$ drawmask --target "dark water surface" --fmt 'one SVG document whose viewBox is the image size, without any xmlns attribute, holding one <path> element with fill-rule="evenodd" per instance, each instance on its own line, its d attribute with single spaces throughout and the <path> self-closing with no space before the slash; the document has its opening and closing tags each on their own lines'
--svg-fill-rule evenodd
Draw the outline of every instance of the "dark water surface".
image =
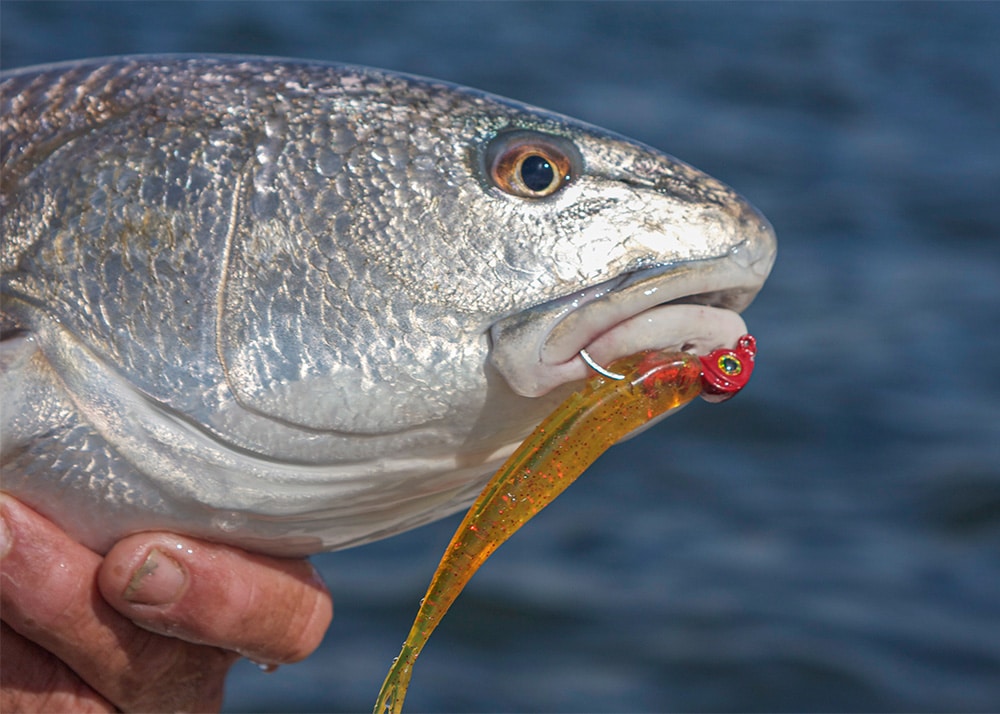
<svg viewBox="0 0 1000 714">
<path fill-rule="evenodd" d="M 760 345 L 759 369 L 748 391 L 724 407 L 697 405 L 607 455 L 567 494 L 503 548 L 473 581 L 420 658 L 408 702 L 410 711 L 999 711 L 1000 691 L 1000 4 L 579 4 L 1 3 L 3 67 L 115 53 L 182 51 L 250 52 L 356 62 L 444 78 L 561 111 L 658 146 L 733 185 L 758 205 L 777 227 L 780 249 L 775 273 L 746 318 Z M 456 521 L 452 519 L 380 543 L 316 558 L 336 598 L 337 616 L 325 642 L 313 658 L 267 676 L 245 662 L 230 680 L 229 711 L 368 711 Z"/>
</svg>

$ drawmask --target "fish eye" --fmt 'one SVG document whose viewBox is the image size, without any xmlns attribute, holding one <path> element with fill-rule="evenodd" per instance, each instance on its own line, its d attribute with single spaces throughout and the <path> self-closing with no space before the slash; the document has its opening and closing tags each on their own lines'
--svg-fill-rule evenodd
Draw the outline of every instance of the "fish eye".
<svg viewBox="0 0 1000 714">
<path fill-rule="evenodd" d="M 501 190 L 515 196 L 529 198 L 542 198 L 552 195 L 568 183 L 577 172 L 580 161 L 574 147 L 566 139 L 530 131 L 513 131 L 497 136 L 487 149 L 486 166 L 490 181 Z"/>
</svg>

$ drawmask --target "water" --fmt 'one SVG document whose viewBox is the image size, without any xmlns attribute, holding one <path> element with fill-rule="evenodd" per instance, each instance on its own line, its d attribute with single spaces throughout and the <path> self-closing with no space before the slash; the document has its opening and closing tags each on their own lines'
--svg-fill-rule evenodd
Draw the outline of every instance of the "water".
<svg viewBox="0 0 1000 714">
<path fill-rule="evenodd" d="M 751 388 L 724 406 L 696 405 L 607 455 L 554 505 L 507 544 L 474 579 L 421 656 L 407 704 L 410 711 L 997 711 L 1000 706 L 1000 95 L 1000 4 L 644 4 L 4 3 L 1 8 L 3 66 L 126 52 L 250 52 L 358 62 L 454 80 L 577 116 L 665 149 L 739 188 L 775 223 L 781 244 L 775 273 L 746 318 L 761 347 Z M 337 614 L 329 635 L 312 659 L 265 676 L 247 661 L 237 668 L 227 693 L 228 711 L 363 711 L 370 708 L 456 521 L 451 519 L 386 541 L 316 558 L 336 598 Z"/>
</svg>

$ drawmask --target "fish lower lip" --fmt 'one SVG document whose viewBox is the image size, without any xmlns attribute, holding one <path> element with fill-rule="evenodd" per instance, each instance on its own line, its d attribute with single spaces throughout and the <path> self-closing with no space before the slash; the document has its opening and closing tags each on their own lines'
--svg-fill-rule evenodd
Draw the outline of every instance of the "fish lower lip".
<svg viewBox="0 0 1000 714">
<path fill-rule="evenodd" d="M 592 372 L 578 355 L 585 348 L 593 359 L 604 364 L 620 356 L 651 348 L 674 349 L 704 354 L 718 348 L 732 346 L 748 329 L 738 313 L 750 302 L 761 285 L 746 282 L 746 276 L 724 260 L 707 260 L 639 272 L 531 309 L 495 324 L 490 332 L 493 341 L 492 362 L 516 393 L 530 397 L 542 396 L 558 386 L 590 376 Z"/>
<path fill-rule="evenodd" d="M 737 338 L 748 331 L 742 318 L 736 311 L 697 304 L 668 304 L 646 310 L 610 327 L 586 343 L 569 340 L 547 345 L 543 350 L 543 363 L 553 367 L 574 362 L 581 349 L 586 349 L 591 357 L 601 363 L 607 363 L 621 356 L 647 349 L 671 349 L 699 354 L 705 354 L 722 346 L 731 346 Z"/>
</svg>

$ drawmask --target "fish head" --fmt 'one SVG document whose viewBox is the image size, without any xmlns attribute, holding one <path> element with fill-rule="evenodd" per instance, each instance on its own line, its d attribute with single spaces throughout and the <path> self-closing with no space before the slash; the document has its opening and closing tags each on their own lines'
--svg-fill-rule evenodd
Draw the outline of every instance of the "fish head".
<svg viewBox="0 0 1000 714">
<path fill-rule="evenodd" d="M 246 408 L 282 424 L 338 434 L 324 458 L 370 459 L 399 454 L 459 454 L 472 460 L 508 450 L 589 372 L 578 354 L 581 348 L 603 362 L 643 349 L 668 347 L 702 353 L 732 344 L 747 331 L 739 315 L 762 286 L 774 262 L 776 242 L 771 225 L 746 200 L 715 179 L 657 150 L 568 117 L 452 85 L 380 74 L 380 82 L 394 82 L 382 118 L 371 119 L 371 100 L 330 123 L 351 137 L 328 178 L 330 201 L 310 189 L 314 214 L 284 249 L 294 252 L 280 261 L 257 250 L 242 255 L 256 264 L 233 283 L 231 307 L 221 325 L 221 357 L 234 400 L 209 418 L 247 425 Z M 307 280 L 316 284 L 293 323 L 265 322 L 289 282 L 288 266 L 311 254 Z M 275 245 L 274 236 L 288 234 L 288 226 L 254 221 L 255 244 Z M 294 183 L 301 171 L 284 173 Z"/>
</svg>

